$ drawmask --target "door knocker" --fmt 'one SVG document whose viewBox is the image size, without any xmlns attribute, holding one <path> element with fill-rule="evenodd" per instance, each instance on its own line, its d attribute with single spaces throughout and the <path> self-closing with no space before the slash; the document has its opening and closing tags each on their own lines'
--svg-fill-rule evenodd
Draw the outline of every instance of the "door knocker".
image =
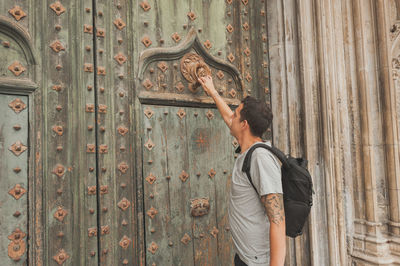
<svg viewBox="0 0 400 266">
<path fill-rule="evenodd" d="M 211 75 L 211 71 L 207 64 L 204 62 L 203 58 L 198 55 L 194 53 L 187 53 L 181 60 L 181 72 L 182 74 L 189 83 L 188 89 L 193 93 L 196 93 L 198 88 L 200 84 L 198 81 L 198 78 L 203 77 L 209 75 Z"/>
</svg>

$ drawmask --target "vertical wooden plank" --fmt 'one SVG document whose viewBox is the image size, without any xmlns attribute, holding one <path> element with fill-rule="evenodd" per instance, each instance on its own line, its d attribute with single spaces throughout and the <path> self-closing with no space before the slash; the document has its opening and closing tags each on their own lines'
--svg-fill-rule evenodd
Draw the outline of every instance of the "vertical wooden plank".
<svg viewBox="0 0 400 266">
<path fill-rule="evenodd" d="M 111 30 L 112 24 L 109 13 L 110 7 L 105 1 L 96 1 L 94 7 L 94 55 L 95 59 L 94 63 L 95 87 L 95 132 L 96 136 L 97 176 L 98 209 L 99 251 L 99 265 L 112 265 L 116 257 L 117 247 L 117 228 L 114 211 L 117 206 L 117 201 L 115 192 L 116 178 L 113 177 L 114 173 L 114 156 L 115 148 L 113 140 L 115 133 L 113 125 L 114 120 L 113 109 L 114 101 L 113 84 L 111 83 L 114 73 L 108 65 L 108 59 L 112 53 L 110 44 L 113 40 Z M 108 193 L 101 192 L 102 186 Z"/>
<path fill-rule="evenodd" d="M 73 44 L 69 41 L 74 32 L 74 23 L 69 27 L 72 18 L 73 20 L 72 2 L 64 3 L 50 1 L 40 2 L 40 6 L 44 10 L 42 18 L 43 40 L 42 46 L 43 68 L 43 88 L 46 92 L 44 101 L 45 125 L 44 131 L 46 142 L 44 149 L 46 161 L 44 167 L 46 173 L 44 177 L 46 181 L 45 189 L 46 217 L 44 221 L 47 225 L 46 232 L 46 250 L 47 256 L 46 260 L 51 266 L 62 262 L 66 265 L 73 265 L 74 255 L 74 235 L 73 228 L 76 211 L 73 204 L 75 175 L 74 160 L 71 151 L 76 129 L 73 118 L 73 111 L 75 107 L 72 101 L 74 87 L 70 82 L 74 74 L 72 67 L 72 57 L 74 53 Z"/>
<path fill-rule="evenodd" d="M 110 36 L 111 40 L 116 40 L 110 43 L 113 52 L 108 58 L 108 66 L 113 72 L 113 76 L 111 84 L 107 87 L 114 88 L 114 100 L 113 113 L 118 113 L 120 117 L 115 117 L 113 127 L 115 134 L 115 160 L 114 173 L 116 173 L 120 182 L 115 187 L 115 193 L 119 196 L 117 206 L 119 207 L 114 207 L 117 219 L 116 224 L 119 229 L 117 238 L 115 244 L 119 243 L 117 257 L 120 260 L 113 263 L 120 263 L 134 265 L 138 264 L 136 239 L 137 235 L 136 188 L 136 182 L 134 172 L 134 159 L 137 152 L 130 139 L 136 130 L 132 127 L 134 120 L 130 107 L 131 102 L 134 97 L 130 76 L 132 72 L 129 68 L 131 64 L 134 68 L 135 55 L 133 55 L 129 46 L 131 42 L 129 38 L 131 26 L 128 22 L 130 15 L 135 16 L 128 12 L 133 4 L 129 1 L 114 1 L 113 6 L 108 9 L 115 11 L 111 13 L 109 24 L 112 24 L 110 32 Z M 125 211 L 120 206 L 124 198 L 131 203 L 131 207 Z M 126 164 L 129 167 L 125 174 L 119 169 Z"/>
<path fill-rule="evenodd" d="M 77 22 L 75 35 L 77 39 L 83 40 L 74 44 L 77 56 L 73 58 L 73 65 L 78 65 L 73 76 L 77 90 L 75 90 L 74 99 L 77 99 L 78 105 L 75 112 L 75 122 L 79 125 L 76 132 L 76 138 L 80 140 L 77 149 L 80 153 L 78 166 L 79 170 L 76 174 L 75 180 L 74 199 L 75 202 L 83 202 L 82 207 L 75 203 L 75 206 L 79 206 L 76 210 L 79 216 L 74 225 L 76 229 L 80 228 L 80 245 L 75 245 L 75 254 L 79 254 L 79 260 L 81 264 L 90 265 L 97 265 L 98 259 L 98 237 L 99 233 L 97 219 L 97 187 L 96 174 L 98 170 L 96 167 L 96 154 L 88 148 L 96 144 L 95 121 L 95 113 L 85 107 L 91 107 L 95 102 L 94 83 L 94 72 L 84 68 L 90 66 L 94 67 L 94 55 L 95 51 L 93 43 L 93 6 L 91 0 L 85 0 L 79 8 L 71 10 L 77 18 Z"/>
<path fill-rule="evenodd" d="M 195 265 L 217 265 L 218 261 L 217 252 L 217 239 L 211 235 L 212 230 L 216 227 L 216 216 L 215 211 L 216 207 L 215 188 L 214 180 L 209 175 L 210 171 L 215 167 L 214 162 L 209 159 L 213 157 L 211 145 L 212 131 L 207 116 L 207 111 L 203 109 L 186 108 L 186 113 L 188 120 L 186 129 L 187 137 L 192 145 L 189 147 L 188 159 L 191 164 L 188 173 L 191 177 L 191 199 L 206 198 L 209 200 L 210 210 L 208 214 L 203 216 L 193 218 L 194 257 Z"/>
<path fill-rule="evenodd" d="M 48 265 L 57 265 L 61 263 L 68 265 L 84 264 L 89 265 L 97 264 L 97 235 L 88 229 L 97 229 L 97 221 L 95 210 L 97 205 L 96 195 L 89 195 L 88 187 L 96 184 L 95 154 L 88 148 L 87 144 L 94 145 L 95 135 L 89 131 L 88 126 L 94 126 L 94 114 L 89 105 L 94 104 L 93 83 L 93 76 L 92 35 L 85 31 L 84 25 L 92 26 L 92 6 L 91 1 L 87 1 L 57 2 L 58 1 L 32 2 L 36 24 L 33 34 L 35 42 L 39 48 L 40 63 L 43 67 L 40 79 L 43 92 L 44 133 L 43 160 L 44 199 L 43 200 L 45 212 L 43 221 L 45 229 L 44 260 Z M 77 43 L 75 39 L 83 41 Z"/>
<path fill-rule="evenodd" d="M 0 94 L 0 112 L 3 116 L 0 120 L 0 174 L 1 178 L 0 195 L 0 210 L 1 214 L 0 219 L 0 257 L 4 264 L 11 265 L 23 265 L 27 264 L 28 252 L 28 241 L 29 237 L 28 224 L 28 215 L 29 211 L 28 204 L 28 198 L 30 193 L 28 183 L 28 156 L 29 152 L 28 129 L 28 97 L 24 96 L 10 95 Z M 15 112 L 8 104 L 19 103 L 27 106 L 20 112 Z M 19 233 L 19 238 L 12 237 Z"/>
<path fill-rule="evenodd" d="M 252 74 L 252 86 L 254 91 L 252 95 L 264 101 L 269 105 L 271 102 L 269 84 L 269 69 L 268 50 L 267 23 L 265 5 L 265 1 L 249 1 L 248 4 L 247 16 L 249 20 L 249 35 L 247 40 L 245 36 L 246 47 L 243 47 L 243 57 L 247 59 L 246 65 Z M 272 130 L 268 129 L 265 138 L 272 141 Z M 248 46 L 249 50 L 246 50 Z M 247 82 L 246 76 L 245 79 Z"/>
<path fill-rule="evenodd" d="M 150 118 L 143 116 L 143 133 L 142 137 L 143 153 L 143 174 L 145 222 L 146 254 L 146 264 L 151 265 L 154 263 L 157 265 L 171 265 L 172 260 L 170 248 L 168 245 L 169 239 L 170 219 L 168 181 L 165 177 L 167 176 L 167 163 L 166 152 L 167 138 L 165 131 L 166 126 L 164 111 L 168 110 L 167 108 L 154 106 L 144 106 L 143 111 L 149 116 L 149 111 L 154 113 Z"/>
<path fill-rule="evenodd" d="M 215 116 L 209 121 L 209 125 L 212 131 L 212 136 L 210 139 L 210 146 L 212 149 L 211 157 L 209 161 L 213 162 L 215 173 L 214 179 L 216 208 L 215 209 L 216 220 L 218 232 L 217 234 L 218 252 L 219 263 L 222 265 L 233 265 L 234 252 L 228 217 L 229 199 L 230 194 L 232 170 L 234 163 L 234 151 L 236 146 L 233 141 L 234 139 L 230 134 L 229 130 L 226 126 L 219 112 L 215 109 L 210 110 Z"/>
<path fill-rule="evenodd" d="M 135 215 L 135 181 L 132 177 L 134 167 L 132 159 L 134 158 L 134 148 L 129 140 L 132 131 L 130 126 L 133 121 L 129 106 L 132 98 L 128 77 L 128 68 L 129 60 L 134 58 L 128 52 L 128 42 L 127 33 L 131 28 L 128 19 L 128 12 L 130 5 L 128 1 L 106 1 L 96 0 L 95 27 L 94 31 L 96 52 L 95 68 L 96 82 L 95 88 L 96 96 L 96 108 L 97 124 L 96 128 L 97 142 L 98 166 L 99 218 L 99 230 L 104 229 L 100 236 L 101 265 L 120 264 L 133 264 L 135 257 L 135 234 L 136 230 Z"/>
<path fill-rule="evenodd" d="M 192 164 L 188 159 L 188 148 L 190 144 L 186 135 L 186 123 L 189 118 L 185 116 L 181 118 L 177 114 L 184 108 L 174 107 L 164 108 L 165 123 L 163 132 L 166 136 L 166 145 L 167 165 L 168 171 L 167 175 L 169 196 L 170 208 L 170 225 L 168 233 L 172 259 L 170 265 L 192 265 L 194 261 L 193 256 L 193 241 L 184 242 L 186 233 L 193 240 L 192 225 L 193 219 L 191 215 L 190 203 L 191 189 L 191 181 L 196 176 L 189 176 L 188 180 L 183 181 L 178 177 L 182 175 L 182 171 L 188 172 Z"/>
<path fill-rule="evenodd" d="M 86 0 L 76 8 L 69 6 L 70 17 L 70 21 L 76 21 L 71 26 L 71 33 L 79 42 L 71 42 L 70 48 L 71 52 L 77 56 L 71 56 L 71 62 L 69 68 L 72 81 L 71 91 L 71 95 L 68 101 L 71 108 L 68 114 L 72 117 L 71 126 L 71 138 L 78 140 L 72 145 L 68 146 L 68 151 L 74 166 L 73 176 L 71 180 L 71 200 L 73 203 L 73 227 L 74 233 L 72 238 L 73 254 L 70 255 L 73 264 L 97 265 L 98 257 L 98 250 L 97 243 L 98 239 L 97 208 L 96 177 L 96 155 L 90 148 L 96 143 L 94 113 L 90 107 L 95 103 L 94 92 L 94 72 L 89 68 L 94 66 L 93 53 L 94 53 L 93 40 L 93 10 L 92 1 Z"/>
</svg>

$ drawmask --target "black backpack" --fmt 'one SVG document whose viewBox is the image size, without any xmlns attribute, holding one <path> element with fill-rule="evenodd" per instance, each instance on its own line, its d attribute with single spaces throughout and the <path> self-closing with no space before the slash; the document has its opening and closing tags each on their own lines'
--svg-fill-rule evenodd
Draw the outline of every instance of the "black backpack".
<svg viewBox="0 0 400 266">
<path fill-rule="evenodd" d="M 275 147 L 260 143 L 252 146 L 247 153 L 244 160 L 242 171 L 246 173 L 250 182 L 258 194 L 258 192 L 251 179 L 250 173 L 251 157 L 254 150 L 259 147 L 266 148 L 280 160 L 282 164 L 281 170 L 282 176 L 282 182 L 286 228 L 286 235 L 293 238 L 302 234 L 302 230 L 313 204 L 312 194 L 313 194 L 312 178 L 307 168 L 308 161 L 303 158 L 294 158 L 288 155 L 287 156 L 281 151 Z M 238 149 L 240 153 L 240 147 Z"/>
</svg>

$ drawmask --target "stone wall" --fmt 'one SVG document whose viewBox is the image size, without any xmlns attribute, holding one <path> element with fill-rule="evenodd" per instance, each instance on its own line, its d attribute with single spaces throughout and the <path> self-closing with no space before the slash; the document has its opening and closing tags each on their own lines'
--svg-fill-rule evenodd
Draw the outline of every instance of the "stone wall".
<svg viewBox="0 0 400 266">
<path fill-rule="evenodd" d="M 271 100 L 274 113 L 273 139 L 276 145 L 292 155 L 305 155 L 309 161 L 309 168 L 313 176 L 315 193 L 314 204 L 306 236 L 289 242 L 287 265 L 400 265 L 400 217 L 399 213 L 400 189 L 399 131 L 400 123 L 400 12 L 400 1 L 390 0 L 266 0 L 270 63 Z"/>
</svg>

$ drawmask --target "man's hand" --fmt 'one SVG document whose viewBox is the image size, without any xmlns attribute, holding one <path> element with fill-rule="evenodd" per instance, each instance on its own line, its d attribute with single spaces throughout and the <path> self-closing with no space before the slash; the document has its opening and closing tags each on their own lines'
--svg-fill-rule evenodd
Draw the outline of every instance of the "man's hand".
<svg viewBox="0 0 400 266">
<path fill-rule="evenodd" d="M 265 195 L 261 197 L 261 201 L 264 205 L 266 212 L 270 222 L 270 266 L 283 266 L 284 264 L 286 252 L 286 246 L 285 217 L 283 199 L 283 195 L 278 193 L 272 194 Z"/>
<path fill-rule="evenodd" d="M 213 81 L 211 76 L 206 76 L 204 77 L 200 77 L 198 80 L 202 86 L 205 91 L 208 95 L 213 97 L 218 94 L 214 86 Z"/>
<path fill-rule="evenodd" d="M 232 124 L 233 112 L 218 93 L 215 88 L 213 82 L 212 77 L 210 76 L 206 76 L 204 77 L 200 77 L 198 80 L 207 94 L 213 98 L 222 117 L 229 128 L 231 128 Z"/>
</svg>

